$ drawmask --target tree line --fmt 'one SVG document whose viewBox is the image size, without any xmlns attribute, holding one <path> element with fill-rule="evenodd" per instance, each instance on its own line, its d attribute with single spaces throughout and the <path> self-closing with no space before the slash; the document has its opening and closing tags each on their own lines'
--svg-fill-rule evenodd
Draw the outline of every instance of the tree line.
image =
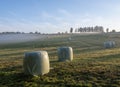
<svg viewBox="0 0 120 87">
<path fill-rule="evenodd" d="M 0 34 L 24 34 L 24 32 L 0 32 Z"/>
<path fill-rule="evenodd" d="M 70 32 L 71 34 L 74 30 L 77 34 L 77 32 L 100 32 L 100 33 L 104 32 L 104 30 L 103 26 L 97 26 L 93 27 L 80 27 L 75 29 L 75 30 L 72 28 L 70 28 Z"/>
<path fill-rule="evenodd" d="M 0 32 L 0 34 L 25 34 L 25 32 Z M 29 34 L 40 34 L 42 33 L 35 31 L 37 32 L 29 32 Z M 26 34 L 28 34 L 27 32 Z"/>
</svg>

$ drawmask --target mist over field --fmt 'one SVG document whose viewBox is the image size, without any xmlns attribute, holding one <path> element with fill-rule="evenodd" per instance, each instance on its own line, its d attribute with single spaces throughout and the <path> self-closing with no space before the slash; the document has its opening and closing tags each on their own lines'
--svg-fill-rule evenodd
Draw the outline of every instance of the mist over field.
<svg viewBox="0 0 120 87">
<path fill-rule="evenodd" d="M 39 39 L 39 40 L 43 38 L 46 38 L 47 36 L 47 35 L 33 34 L 1 34 L 0 37 L 0 44 L 14 43 L 22 42 L 33 41 Z"/>
</svg>

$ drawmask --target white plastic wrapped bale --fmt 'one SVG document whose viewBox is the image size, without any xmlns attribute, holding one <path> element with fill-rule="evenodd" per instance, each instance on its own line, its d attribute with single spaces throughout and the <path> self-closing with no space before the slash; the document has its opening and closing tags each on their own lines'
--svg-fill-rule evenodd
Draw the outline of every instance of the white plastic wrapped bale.
<svg viewBox="0 0 120 87">
<path fill-rule="evenodd" d="M 112 47 L 115 47 L 115 43 L 116 42 L 112 41 Z"/>
<path fill-rule="evenodd" d="M 34 76 L 39 75 L 43 75 L 48 73 L 50 69 L 49 67 L 50 67 L 49 63 L 49 59 L 48 54 L 46 51 L 39 51 L 35 52 L 29 52 L 25 53 L 25 57 L 23 61 L 23 63 L 24 73 L 28 75 L 33 75 Z"/>
<path fill-rule="evenodd" d="M 111 48 L 115 47 L 115 42 L 113 41 L 106 41 L 108 42 L 104 42 L 104 47 L 107 48 Z"/>
<path fill-rule="evenodd" d="M 73 59 L 73 51 L 71 47 L 61 47 L 59 48 L 58 49 L 58 61 L 72 61 Z"/>
<path fill-rule="evenodd" d="M 73 39 L 70 37 L 69 36 L 68 41 L 71 41 Z"/>
<path fill-rule="evenodd" d="M 111 42 L 107 42 L 109 41 L 105 42 L 104 43 L 104 47 L 107 48 L 111 48 L 112 45 Z"/>
</svg>

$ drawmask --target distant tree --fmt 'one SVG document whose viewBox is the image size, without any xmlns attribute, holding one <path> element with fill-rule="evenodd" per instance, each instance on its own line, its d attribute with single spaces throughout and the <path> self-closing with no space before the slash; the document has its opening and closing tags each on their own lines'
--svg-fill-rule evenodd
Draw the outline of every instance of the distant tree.
<svg viewBox="0 0 120 87">
<path fill-rule="evenodd" d="M 75 32 L 78 32 L 78 29 L 75 29 Z"/>
<path fill-rule="evenodd" d="M 84 27 L 83 32 L 87 32 L 87 27 Z"/>
<path fill-rule="evenodd" d="M 90 32 L 93 32 L 94 30 L 94 28 L 92 26 L 90 29 Z"/>
<path fill-rule="evenodd" d="M 96 26 L 94 28 L 94 32 L 98 32 L 99 28 L 100 27 Z"/>
<path fill-rule="evenodd" d="M 38 34 L 40 32 L 36 31 L 35 34 Z"/>
<path fill-rule="evenodd" d="M 21 34 L 21 32 L 16 32 L 16 34 Z"/>
<path fill-rule="evenodd" d="M 29 34 L 33 34 L 33 32 L 29 32 Z"/>
<path fill-rule="evenodd" d="M 73 28 L 71 26 L 70 31 L 70 33 L 73 33 Z"/>
<path fill-rule="evenodd" d="M 79 32 L 101 32 L 99 33 L 104 32 L 104 30 L 103 26 L 96 26 L 94 27 L 81 27 L 77 28 L 77 31 L 75 28 L 75 33 L 76 31 Z"/>
<path fill-rule="evenodd" d="M 83 28 L 79 28 L 79 32 L 83 32 Z"/>
<path fill-rule="evenodd" d="M 66 34 L 69 32 L 65 31 L 65 35 Z"/>
<path fill-rule="evenodd" d="M 60 34 L 60 32 L 57 33 Z"/>
<path fill-rule="evenodd" d="M 38 34 L 41 34 L 41 32 L 38 32 Z"/>
<path fill-rule="evenodd" d="M 81 32 L 80 28 L 78 28 L 78 32 Z"/>
<path fill-rule="evenodd" d="M 107 28 L 106 30 L 107 34 L 109 32 L 109 28 Z"/>
<path fill-rule="evenodd" d="M 104 28 L 101 26 L 99 26 L 99 32 L 104 32 Z"/>
<path fill-rule="evenodd" d="M 113 29 L 112 32 L 116 32 L 117 31 Z"/>
<path fill-rule="evenodd" d="M 22 32 L 22 34 L 25 34 L 25 32 Z"/>
</svg>

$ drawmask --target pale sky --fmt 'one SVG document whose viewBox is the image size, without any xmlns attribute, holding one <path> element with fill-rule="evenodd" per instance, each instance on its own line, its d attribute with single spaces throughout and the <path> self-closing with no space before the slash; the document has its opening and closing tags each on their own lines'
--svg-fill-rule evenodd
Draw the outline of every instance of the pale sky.
<svg viewBox="0 0 120 87">
<path fill-rule="evenodd" d="M 106 28 L 110 28 L 110 30 L 115 29 L 116 31 L 120 31 L 120 0 L 0 0 L 0 32 L 9 31 L 32 32 L 38 31 L 42 33 L 53 33 L 69 31 L 70 27 L 73 27 L 74 29 L 80 27 L 90 27 L 98 25 L 99 26 L 103 26 L 106 30 Z"/>
</svg>

